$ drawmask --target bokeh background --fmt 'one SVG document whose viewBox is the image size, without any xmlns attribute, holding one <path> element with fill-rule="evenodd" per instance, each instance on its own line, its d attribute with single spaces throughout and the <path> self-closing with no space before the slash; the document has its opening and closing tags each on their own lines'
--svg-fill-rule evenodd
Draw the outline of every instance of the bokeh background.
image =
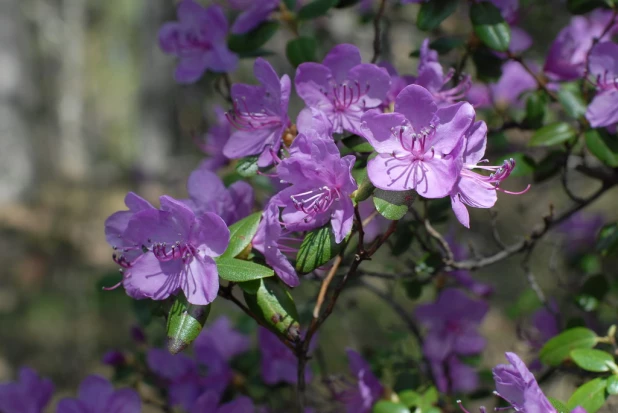
<svg viewBox="0 0 618 413">
<path fill-rule="evenodd" d="M 157 48 L 157 30 L 164 21 L 174 19 L 174 3 L 170 0 L 1 0 L 0 5 L 0 382 L 12 379 L 19 365 L 30 365 L 55 381 L 59 396 L 71 394 L 82 379 L 91 372 L 110 373 L 99 361 L 108 349 L 133 347 L 129 328 L 150 318 L 121 291 L 101 291 L 118 273 L 104 238 L 103 223 L 107 215 L 124 208 L 123 197 L 129 189 L 154 202 L 160 194 L 184 197 L 187 174 L 204 158 L 193 140 L 200 139 L 212 119 L 213 107 L 227 104 L 214 86 L 212 75 L 190 87 L 175 85 L 172 76 L 174 61 Z M 345 372 L 344 347 L 369 348 L 381 354 L 405 354 L 414 343 L 405 337 L 402 321 L 378 297 L 355 286 L 344 293 L 336 314 L 321 331 L 320 355 L 331 372 Z M 503 351 L 524 349 L 517 337 L 517 328 L 531 301 L 520 255 L 478 272 L 479 279 L 494 286 L 493 307 L 482 328 L 490 343 L 481 365 L 490 366 L 502 361 Z M 548 212 L 550 203 L 558 210 L 571 205 L 557 178 L 534 185 L 528 194 L 516 197 L 502 194 L 496 209 L 496 227 L 505 242 L 520 240 Z M 555 231 L 534 251 L 532 269 L 547 293 L 567 301 L 583 270 L 573 265 L 566 247 L 571 241 L 568 231 Z M 384 57 L 393 62 L 400 73 L 416 73 L 416 59 L 409 57 L 427 35 L 414 28 L 416 6 L 390 8 L 385 21 Z M 358 45 L 366 58 L 370 57 L 373 29 L 358 9 L 334 10 L 310 29 L 320 38 L 320 56 L 336 43 L 349 42 Z M 557 32 L 571 18 L 558 1 L 523 1 L 521 24 L 536 40 L 527 56 L 542 64 L 544 54 Z M 473 229 L 468 231 L 452 220 L 437 226 L 474 254 L 496 252 L 488 210 L 473 211 Z M 527 135 L 512 129 L 502 137 L 494 159 L 507 152 L 524 151 L 537 160 L 545 154 L 525 147 Z M 283 30 L 264 47 L 276 53 L 268 58 L 280 72 L 294 73 L 283 54 L 290 35 Z M 589 217 L 599 213 L 608 220 L 618 218 L 618 195 L 611 191 L 586 211 Z M 470 31 L 464 7 L 442 25 L 440 34 L 461 34 Z M 310 311 L 319 283 L 308 281 L 295 292 L 301 311 Z M 397 265 L 377 259 L 368 266 L 379 271 L 406 272 L 406 262 Z M 594 190 L 589 181 L 574 173 L 571 183 L 574 191 L 586 195 Z M 251 82 L 252 59 L 245 59 L 232 80 Z M 145 329 L 152 340 L 159 340 L 163 332 L 163 319 L 155 318 Z M 575 384 L 558 379 L 559 386 L 549 394 L 565 399 Z M 226 313 L 244 323 L 236 310 L 225 303 L 215 302 L 215 314 Z M 411 313 L 414 306 L 400 290 L 390 292 Z M 616 301 L 594 311 L 606 315 L 616 314 Z M 459 56 L 455 53 L 443 56 L 443 65 L 453 65 Z M 510 181 L 513 188 L 523 188 L 530 179 L 521 178 Z M 597 270 L 611 277 L 617 274 L 611 266 Z M 372 280 L 375 285 L 389 291 L 389 283 Z M 292 105 L 292 114 L 301 108 L 297 99 Z"/>
</svg>

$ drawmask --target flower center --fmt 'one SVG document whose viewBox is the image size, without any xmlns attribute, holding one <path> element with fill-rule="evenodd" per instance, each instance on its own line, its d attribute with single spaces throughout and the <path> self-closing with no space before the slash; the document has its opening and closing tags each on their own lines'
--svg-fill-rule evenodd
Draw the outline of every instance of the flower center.
<svg viewBox="0 0 618 413">
<path fill-rule="evenodd" d="M 307 215 L 305 222 L 319 214 L 328 210 L 335 201 L 339 200 L 341 195 L 339 189 L 326 186 L 322 186 L 311 190 L 293 195 L 290 196 L 296 209 L 303 212 Z"/>
<path fill-rule="evenodd" d="M 321 91 L 332 103 L 336 112 L 342 112 L 347 110 L 353 105 L 357 105 L 362 100 L 361 104 L 364 109 L 365 105 L 365 101 L 362 98 L 367 94 L 370 89 L 369 83 L 366 83 L 364 87 L 356 80 L 352 82 L 347 81 L 338 85 L 333 83 L 330 90 L 321 89 Z"/>
<path fill-rule="evenodd" d="M 150 250 L 160 262 L 164 262 L 178 259 L 182 259 L 185 264 L 198 252 L 192 245 L 178 241 L 170 246 L 166 242 L 161 243 L 153 243 Z"/>
<path fill-rule="evenodd" d="M 245 96 L 240 99 L 235 99 L 233 103 L 233 109 L 225 113 L 225 115 L 229 122 L 236 128 L 240 130 L 251 131 L 267 128 L 272 128 L 281 126 L 282 122 L 280 116 L 273 114 L 269 114 L 265 108 L 258 111 L 251 111 L 248 107 Z"/>
<path fill-rule="evenodd" d="M 613 77 L 611 73 L 606 70 L 603 75 L 598 75 L 596 81 L 597 88 L 601 91 L 607 91 L 613 89 L 618 90 L 618 77 Z"/>
</svg>

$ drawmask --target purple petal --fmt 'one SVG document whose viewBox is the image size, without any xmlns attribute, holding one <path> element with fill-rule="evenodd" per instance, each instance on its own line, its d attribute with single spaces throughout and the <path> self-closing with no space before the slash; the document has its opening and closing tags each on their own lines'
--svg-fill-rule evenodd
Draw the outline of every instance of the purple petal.
<svg viewBox="0 0 618 413">
<path fill-rule="evenodd" d="M 441 198 L 447 196 L 450 192 L 457 180 L 459 172 L 459 168 L 456 162 L 452 161 L 436 159 L 435 158 L 429 161 L 422 162 L 423 168 L 419 166 L 417 169 L 418 174 L 422 176 L 414 185 L 417 192 L 423 197 L 432 199 L 437 198 Z"/>
<path fill-rule="evenodd" d="M 451 196 L 451 205 L 454 213 L 459 222 L 467 228 L 470 228 L 470 222 L 469 213 L 464 203 L 460 199 L 458 193 Z"/>
<path fill-rule="evenodd" d="M 139 299 L 147 297 L 156 300 L 162 300 L 177 292 L 182 284 L 181 274 L 184 270 L 182 260 L 174 260 L 166 262 L 161 262 L 155 257 L 153 253 L 149 252 L 137 258 L 132 264 L 131 268 L 125 272 L 126 276 L 122 282 L 128 295 L 134 298 Z"/>
<path fill-rule="evenodd" d="M 219 395 L 212 391 L 208 391 L 203 394 L 196 400 L 191 409 L 191 413 L 202 413 L 209 412 L 218 413 L 217 408 L 219 401 Z"/>
<path fill-rule="evenodd" d="M 189 374 L 196 369 L 195 362 L 191 359 L 183 354 L 173 355 L 166 350 L 162 349 L 153 348 L 148 350 L 146 357 L 148 368 L 160 377 L 169 380 L 178 380 L 184 376 Z"/>
<path fill-rule="evenodd" d="M 320 107 L 324 105 L 330 105 L 330 101 L 325 97 L 324 92 L 330 90 L 330 80 L 333 76 L 331 70 L 325 66 L 319 63 L 307 62 L 298 66 L 295 77 L 295 85 L 297 94 L 301 97 L 306 104 L 311 107 Z"/>
<path fill-rule="evenodd" d="M 174 77 L 177 83 L 184 84 L 191 84 L 196 82 L 203 74 L 207 68 L 208 62 L 201 53 L 200 55 L 190 56 L 185 56 L 180 59 L 177 65 L 174 73 Z"/>
<path fill-rule="evenodd" d="M 250 31 L 258 26 L 269 17 L 273 10 L 275 10 L 278 4 L 278 0 L 256 0 L 252 6 L 237 17 L 231 29 L 232 33 L 237 34 L 242 34 Z"/>
<path fill-rule="evenodd" d="M 80 400 L 66 398 L 61 400 L 58 404 L 57 408 L 56 413 L 91 413 L 92 411 L 89 406 L 85 404 L 86 403 Z"/>
<path fill-rule="evenodd" d="M 245 396 L 241 396 L 230 402 L 221 405 L 217 411 L 217 413 L 253 413 L 255 408 L 251 399 Z"/>
<path fill-rule="evenodd" d="M 78 393 L 78 398 L 87 405 L 89 410 L 93 412 L 101 411 L 103 405 L 104 407 L 108 400 L 112 395 L 114 391 L 111 383 L 102 377 L 93 375 L 91 375 L 82 381 Z"/>
<path fill-rule="evenodd" d="M 137 392 L 132 389 L 121 389 L 114 392 L 114 393 L 109 399 L 104 410 L 105 413 L 141 413 L 141 400 Z"/>
<path fill-rule="evenodd" d="M 391 79 L 386 69 L 380 67 L 374 64 L 359 64 L 351 69 L 348 74 L 347 79 L 358 82 L 361 93 L 367 90 L 366 94 L 362 99 L 364 108 L 371 108 L 379 106 L 383 102 L 390 87 Z"/>
<path fill-rule="evenodd" d="M 395 106 L 395 112 L 401 113 L 409 120 L 415 131 L 419 131 L 425 127 L 427 127 L 433 122 L 435 122 L 435 116 L 438 109 L 433 97 L 431 93 L 421 86 L 415 85 L 409 85 L 400 92 L 396 99 Z"/>
<path fill-rule="evenodd" d="M 361 133 L 378 153 L 382 153 L 389 154 L 395 152 L 402 152 L 403 150 L 401 143 L 394 134 L 393 129 L 398 128 L 405 124 L 406 120 L 404 115 L 397 113 L 381 113 L 378 109 L 368 111 L 364 114 L 361 120 L 362 124 L 361 129 Z"/>
<path fill-rule="evenodd" d="M 341 199 L 340 203 L 341 207 L 336 209 L 333 213 L 332 217 L 331 224 L 335 238 L 337 244 L 341 243 L 350 232 L 351 231 L 354 217 L 354 207 L 351 199 L 346 197 L 346 198 Z"/>
<path fill-rule="evenodd" d="M 331 49 L 323 61 L 323 65 L 330 69 L 334 78 L 337 83 L 343 83 L 347 78 L 348 72 L 354 67 L 361 64 L 361 57 L 359 49 L 355 46 L 351 44 L 339 44 Z"/>
<path fill-rule="evenodd" d="M 460 180 L 458 181 L 457 186 L 453 191 L 459 193 L 461 201 L 467 205 L 477 208 L 490 208 L 494 206 L 497 200 L 496 190 L 487 188 L 487 186 L 481 184 L 478 179 L 471 178 L 467 175 L 462 175 Z M 470 175 L 477 175 L 473 172 L 466 172 Z"/>
<path fill-rule="evenodd" d="M 169 54 L 178 55 L 180 52 L 179 38 L 181 35 L 182 27 L 179 23 L 175 22 L 169 22 L 164 24 L 161 28 L 158 33 L 158 39 L 160 48 L 166 53 Z"/>
<path fill-rule="evenodd" d="M 217 296 L 219 285 L 219 278 L 216 264 L 213 259 L 208 256 L 203 257 L 195 256 L 187 268 L 186 280 L 182 288 L 189 303 L 196 305 L 206 305 L 211 303 Z"/>
<path fill-rule="evenodd" d="M 238 130 L 233 132 L 223 150 L 223 154 L 230 159 L 236 159 L 251 155 L 254 155 L 262 153 L 267 145 L 274 140 L 274 135 L 280 130 L 276 129 L 264 128 L 265 129 L 247 130 Z"/>
<path fill-rule="evenodd" d="M 460 102 L 455 104 L 438 109 L 436 114 L 439 119 L 439 124 L 437 125 L 434 139 L 432 143 L 435 150 L 445 154 L 450 153 L 465 135 L 474 122 L 475 118 L 475 112 L 473 106 L 466 102 Z"/>
<path fill-rule="evenodd" d="M 609 126 L 618 123 L 618 90 L 611 90 L 606 92 L 602 92 L 596 95 L 590 104 L 586 112 L 586 118 L 590 123 L 592 127 L 600 127 Z"/>
<path fill-rule="evenodd" d="M 191 243 L 199 248 L 199 251 L 210 257 L 215 257 L 224 253 L 229 243 L 230 235 L 230 231 L 222 218 L 215 214 L 207 212 L 200 215 L 197 219 L 197 226 L 193 228 L 191 239 Z"/>
<path fill-rule="evenodd" d="M 210 52 L 206 54 L 206 65 L 208 69 L 217 72 L 230 72 L 235 71 L 238 65 L 239 59 L 238 55 L 230 51 L 225 43 L 220 44 L 215 44 Z"/>
<path fill-rule="evenodd" d="M 464 156 L 464 161 L 466 164 L 475 165 L 483 159 L 485 153 L 487 141 L 487 124 L 483 121 L 476 121 L 465 134 L 467 135 Z"/>
</svg>

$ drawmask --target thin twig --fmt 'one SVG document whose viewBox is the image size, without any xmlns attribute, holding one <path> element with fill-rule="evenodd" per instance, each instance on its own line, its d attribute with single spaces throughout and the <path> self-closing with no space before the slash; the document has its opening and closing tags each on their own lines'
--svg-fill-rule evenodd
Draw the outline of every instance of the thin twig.
<svg viewBox="0 0 618 413">
<path fill-rule="evenodd" d="M 321 285 L 320 289 L 313 312 L 313 318 L 319 318 L 320 310 L 322 306 L 329 286 L 334 276 L 342 261 L 343 257 L 343 252 L 335 258 L 333 265 L 324 279 Z"/>
<path fill-rule="evenodd" d="M 386 7 L 386 0 L 381 0 L 379 8 L 373 22 L 374 28 L 373 51 L 373 56 L 371 60 L 372 63 L 376 63 L 380 55 L 381 51 L 381 21 L 385 11 Z"/>
<path fill-rule="evenodd" d="M 439 244 L 445 256 L 448 261 L 454 261 L 454 256 L 449 244 L 437 230 L 435 230 L 428 219 L 424 219 L 424 224 L 427 231 Z"/>
</svg>

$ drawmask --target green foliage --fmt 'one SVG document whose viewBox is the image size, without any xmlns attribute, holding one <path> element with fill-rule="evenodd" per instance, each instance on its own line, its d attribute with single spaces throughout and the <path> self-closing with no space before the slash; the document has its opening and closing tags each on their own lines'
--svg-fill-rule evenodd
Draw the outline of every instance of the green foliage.
<svg viewBox="0 0 618 413">
<path fill-rule="evenodd" d="M 300 338 L 300 328 L 298 312 L 292 297 L 288 291 L 276 280 L 261 279 L 244 283 L 243 292 L 246 304 L 249 308 L 273 332 L 290 340 L 294 341 Z"/>
<path fill-rule="evenodd" d="M 615 136 L 611 136 L 606 129 L 591 129 L 585 132 L 585 138 L 586 144 L 590 152 L 602 162 L 608 166 L 614 168 L 618 167 L 618 141 Z"/>
<path fill-rule="evenodd" d="M 189 304 L 184 295 L 180 294 L 176 298 L 168 314 L 167 327 L 167 335 L 168 339 L 167 348 L 170 353 L 176 354 L 182 351 L 198 337 L 207 319 L 211 308 L 209 304 L 205 306 Z"/>
<path fill-rule="evenodd" d="M 377 210 L 381 215 L 390 220 L 398 220 L 404 217 L 415 198 L 415 191 L 387 191 L 380 189 L 375 189 L 373 198 L 374 204 Z"/>
<path fill-rule="evenodd" d="M 558 412 L 559 413 L 569 413 L 569 411 L 564 403 L 558 400 L 551 397 L 548 397 L 548 399 L 552 405 Z"/>
<path fill-rule="evenodd" d="M 567 0 L 567 7 L 570 12 L 574 14 L 584 14 L 589 12 L 597 8 L 603 7 L 605 4 L 604 0 Z"/>
<path fill-rule="evenodd" d="M 494 52 L 486 47 L 479 47 L 472 52 L 472 59 L 474 63 L 477 75 L 477 77 L 480 81 L 487 82 L 497 81 L 502 74 L 502 66 L 503 62 L 500 57 L 496 56 Z"/>
<path fill-rule="evenodd" d="M 614 360 L 612 356 L 606 352 L 601 350 L 581 348 L 583 349 L 576 349 L 571 351 L 570 356 L 573 361 L 581 368 L 587 371 L 596 372 L 606 372 L 610 370 L 609 366 Z"/>
<path fill-rule="evenodd" d="M 566 113 L 573 119 L 579 119 L 584 115 L 587 109 L 587 105 L 582 96 L 579 85 L 575 82 L 564 83 L 561 87 L 558 93 L 558 98 Z"/>
<path fill-rule="evenodd" d="M 367 140 L 357 135 L 353 135 L 342 139 L 342 143 L 347 147 L 352 150 L 356 152 L 364 153 L 368 153 L 373 152 L 373 148 Z"/>
<path fill-rule="evenodd" d="M 549 98 L 543 91 L 537 91 L 529 95 L 526 104 L 526 114 L 523 123 L 526 127 L 533 128 L 538 128 L 542 126 L 547 113 Z"/>
<path fill-rule="evenodd" d="M 547 365 L 554 367 L 559 365 L 564 361 L 569 358 L 572 350 L 582 348 L 593 348 L 598 342 L 596 333 L 589 329 L 581 327 L 577 327 L 565 331 L 549 340 L 543 347 L 540 352 L 540 360 Z"/>
<path fill-rule="evenodd" d="M 603 378 L 596 378 L 584 384 L 577 389 L 570 398 L 567 404 L 567 409 L 570 411 L 576 407 L 579 406 L 583 407 L 587 413 L 596 413 L 603 405 L 607 397 L 606 390 L 607 384 L 607 380 Z"/>
<path fill-rule="evenodd" d="M 374 406 L 371 413 L 410 413 L 410 410 L 404 405 L 400 403 L 394 402 L 393 401 L 379 400 Z"/>
<path fill-rule="evenodd" d="M 422 4 L 417 17 L 417 26 L 420 30 L 427 31 L 435 29 L 439 27 L 443 20 L 450 16 L 457 8 L 457 0 L 434 0 Z"/>
<path fill-rule="evenodd" d="M 529 143 L 530 146 L 551 146 L 574 141 L 577 136 L 577 131 L 572 126 L 565 122 L 557 122 L 545 126 L 535 131 Z"/>
<path fill-rule="evenodd" d="M 597 242 L 596 248 L 603 256 L 614 255 L 618 250 L 618 223 L 611 223 L 606 225 L 600 230 Z"/>
<path fill-rule="evenodd" d="M 617 395 L 618 393 L 618 376 L 614 375 L 611 375 L 607 380 L 607 387 L 606 389 L 609 395 Z"/>
<path fill-rule="evenodd" d="M 357 203 L 365 200 L 369 198 L 375 191 L 375 187 L 372 183 L 368 177 L 365 169 L 363 178 L 360 182 L 354 198 Z"/>
<path fill-rule="evenodd" d="M 257 160 L 258 162 L 258 156 L 250 156 L 239 159 L 236 165 L 236 172 L 241 176 L 245 178 L 253 177 L 253 176 L 257 175 L 258 169 Z"/>
<path fill-rule="evenodd" d="M 610 288 L 610 286 L 605 276 L 598 274 L 588 278 L 582 286 L 575 298 L 575 300 L 579 307 L 588 312 L 596 310 L 599 304 L 603 299 Z"/>
<path fill-rule="evenodd" d="M 515 153 L 511 153 L 499 158 L 498 157 L 498 161 L 503 161 L 511 158 L 515 160 L 515 167 L 509 176 L 519 177 L 517 176 L 526 176 L 530 175 L 534 173 L 536 167 L 536 163 L 533 158 L 527 155 L 520 152 Z"/>
<path fill-rule="evenodd" d="M 557 150 L 553 150 L 548 153 L 542 160 L 538 162 L 536 166 L 533 174 L 534 182 L 537 183 L 542 182 L 554 176 L 561 170 L 562 166 L 565 161 L 565 152 Z"/>
<path fill-rule="evenodd" d="M 491 3 L 484 1 L 484 2 L 471 4 L 470 12 L 470 16 L 474 31 L 483 43 L 493 50 L 504 52 L 508 50 L 511 38 L 511 31 L 509 26 L 502 16 L 499 9 Z"/>
<path fill-rule="evenodd" d="M 317 49 L 317 40 L 313 37 L 301 36 L 289 41 L 286 46 L 286 55 L 290 63 L 295 67 L 305 62 L 313 62 L 317 61 L 316 53 Z"/>
<path fill-rule="evenodd" d="M 216 261 L 219 277 L 225 280 L 233 282 L 244 282 L 273 276 L 274 272 L 271 268 L 249 261 L 232 258 L 223 258 Z"/>
<path fill-rule="evenodd" d="M 247 33 L 243 34 L 233 34 L 228 37 L 228 46 L 232 52 L 243 53 L 253 52 L 257 50 L 267 42 L 277 31 L 279 27 L 279 23 L 271 21 L 264 23 Z"/>
<path fill-rule="evenodd" d="M 339 0 L 314 0 L 309 3 L 303 6 L 298 12 L 297 17 L 300 20 L 304 20 L 313 19 L 325 15 L 329 10 L 337 5 Z"/>
<path fill-rule="evenodd" d="M 296 260 L 296 270 L 302 273 L 308 273 L 326 263 L 336 256 L 341 249 L 342 245 L 336 243 L 330 224 L 307 233 L 299 249 Z"/>
<path fill-rule="evenodd" d="M 464 37 L 454 36 L 448 37 L 441 37 L 437 39 L 430 42 L 429 47 L 431 49 L 442 55 L 462 46 L 466 43 Z M 410 55 L 410 57 L 420 57 L 420 49 L 413 51 Z"/>
<path fill-rule="evenodd" d="M 236 257 L 248 247 L 256 233 L 262 213 L 260 212 L 256 212 L 231 225 L 229 228 L 230 232 L 230 242 L 226 250 L 219 259 L 226 258 L 232 258 Z"/>
</svg>

